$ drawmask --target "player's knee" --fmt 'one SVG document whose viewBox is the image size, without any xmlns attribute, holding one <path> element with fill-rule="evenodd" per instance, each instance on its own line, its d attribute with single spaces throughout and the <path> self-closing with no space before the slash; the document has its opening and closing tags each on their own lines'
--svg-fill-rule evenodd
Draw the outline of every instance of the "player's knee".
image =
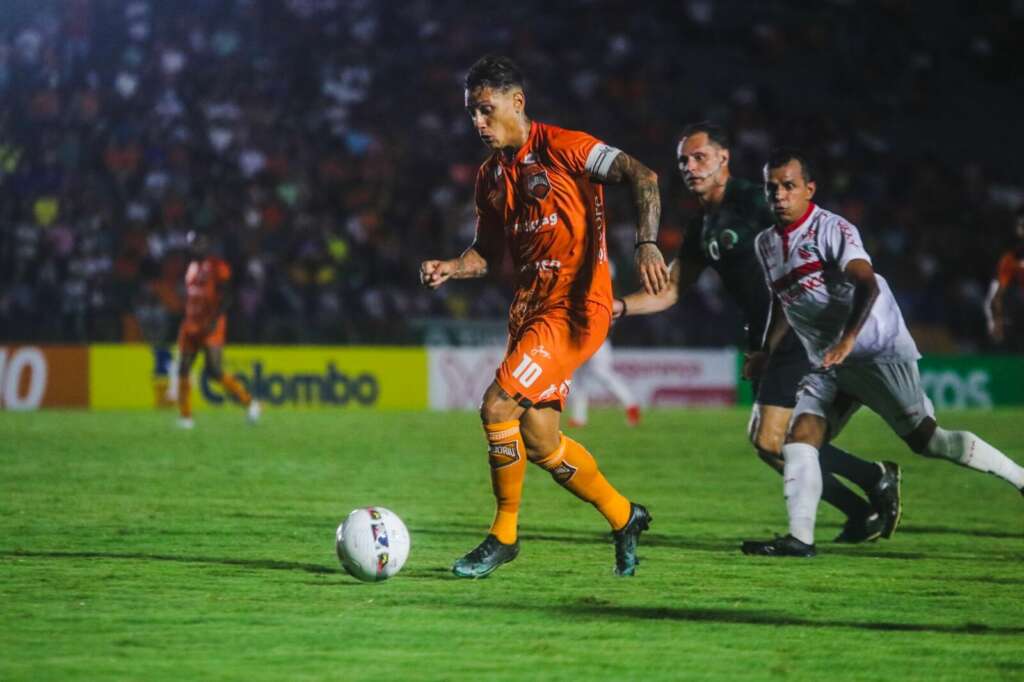
<svg viewBox="0 0 1024 682">
<path fill-rule="evenodd" d="M 752 434 L 752 443 L 759 452 L 772 453 L 776 454 L 780 453 L 783 445 L 784 437 L 783 432 L 779 432 L 769 431 L 765 429 L 759 429 L 756 433 Z"/>
<path fill-rule="evenodd" d="M 493 401 L 484 400 L 481 404 L 479 412 L 482 423 L 487 424 L 496 424 L 507 420 L 503 418 L 504 412 L 500 407 L 501 406 Z"/>
<path fill-rule="evenodd" d="M 826 421 L 820 416 L 805 413 L 798 416 L 791 425 L 783 443 L 806 443 L 819 447 L 824 442 L 827 429 Z"/>
<path fill-rule="evenodd" d="M 516 419 L 520 410 L 519 406 L 514 401 L 506 400 L 499 394 L 489 390 L 485 395 L 481 403 L 479 413 L 483 424 L 494 424 Z"/>
</svg>

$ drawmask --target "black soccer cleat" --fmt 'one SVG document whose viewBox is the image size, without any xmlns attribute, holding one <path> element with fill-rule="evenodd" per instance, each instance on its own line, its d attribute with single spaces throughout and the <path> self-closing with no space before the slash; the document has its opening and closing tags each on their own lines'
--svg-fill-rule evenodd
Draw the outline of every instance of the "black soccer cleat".
<svg viewBox="0 0 1024 682">
<path fill-rule="evenodd" d="M 902 516 L 901 487 L 901 470 L 898 464 L 890 461 L 884 461 L 880 463 L 883 469 L 882 477 L 868 493 L 869 499 L 874 509 L 883 519 L 883 523 L 880 536 L 887 539 L 891 537 L 898 527 Z"/>
<path fill-rule="evenodd" d="M 811 558 L 816 556 L 816 550 L 815 545 L 805 543 L 791 535 L 787 534 L 786 536 L 776 536 L 773 540 L 763 541 L 744 541 L 742 545 L 743 554 L 760 556 L 783 557 L 792 557 Z"/>
<path fill-rule="evenodd" d="M 885 524 L 885 518 L 877 512 L 865 518 L 853 519 L 848 519 L 839 535 L 832 542 L 843 544 L 856 544 L 874 541 L 880 537 Z"/>
<path fill-rule="evenodd" d="M 643 505 L 631 503 L 631 510 L 629 520 L 623 528 L 612 533 L 615 549 L 615 566 L 614 573 L 618 576 L 633 576 L 639 561 L 637 554 L 637 549 L 639 537 L 642 532 L 648 530 L 652 518 L 648 511 Z"/>
<path fill-rule="evenodd" d="M 483 542 L 453 564 L 452 571 L 456 576 L 464 578 L 484 578 L 503 564 L 512 561 L 519 555 L 519 541 L 509 544 L 501 543 L 493 534 L 489 534 Z"/>
</svg>

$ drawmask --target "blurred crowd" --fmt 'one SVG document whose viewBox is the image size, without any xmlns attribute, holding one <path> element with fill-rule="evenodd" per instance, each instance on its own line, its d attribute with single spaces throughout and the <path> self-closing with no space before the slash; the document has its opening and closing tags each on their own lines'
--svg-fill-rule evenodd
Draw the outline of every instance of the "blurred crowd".
<svg viewBox="0 0 1024 682">
<path fill-rule="evenodd" d="M 803 145 L 818 163 L 819 201 L 860 225 L 879 272 L 887 276 L 925 348 L 970 350 L 986 346 L 982 303 L 998 254 L 1010 238 L 1010 213 L 1024 198 L 1016 155 L 1022 145 L 1024 0 L 912 2 L 908 0 L 834 0 L 819 3 L 694 0 L 666 3 L 578 0 L 563 3 L 521 2 L 498 9 L 488 3 L 345 0 L 4 0 L 0 15 L 0 334 L 4 340 L 59 342 L 170 339 L 183 307 L 184 235 L 192 229 L 209 231 L 235 274 L 228 338 L 237 342 L 407 343 L 420 341 L 421 320 L 503 318 L 509 298 L 507 271 L 482 282 L 456 282 L 433 294 L 417 285 L 419 260 L 456 255 L 472 241 L 475 224 L 472 197 L 475 170 L 486 154 L 463 110 L 462 75 L 478 56 L 490 51 L 512 55 L 528 75 L 528 111 L 537 119 L 589 132 L 638 157 L 661 174 L 664 211 L 661 245 L 668 255 L 679 247 L 682 223 L 696 208 L 675 173 L 675 138 L 685 123 L 707 118 L 724 124 L 734 136 L 733 174 L 755 178 L 770 147 L 782 143 Z M 736 342 L 737 315 L 710 273 L 674 311 L 652 319 L 627 319 L 615 332 L 620 344 L 720 345 Z M 626 190 L 610 189 L 610 250 L 618 266 L 617 290 L 633 290 L 631 202 Z"/>
</svg>

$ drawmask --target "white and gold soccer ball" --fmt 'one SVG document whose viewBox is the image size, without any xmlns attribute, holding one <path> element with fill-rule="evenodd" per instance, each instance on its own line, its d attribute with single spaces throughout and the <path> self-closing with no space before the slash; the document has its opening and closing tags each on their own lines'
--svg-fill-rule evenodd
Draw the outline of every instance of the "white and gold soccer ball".
<svg viewBox="0 0 1024 682">
<path fill-rule="evenodd" d="M 411 545 L 409 532 L 401 519 L 391 511 L 383 507 L 371 506 L 353 510 L 336 530 L 336 552 L 343 568 L 352 576 L 362 581 L 375 582 L 386 580 L 399 572 L 407 559 Z"/>
</svg>

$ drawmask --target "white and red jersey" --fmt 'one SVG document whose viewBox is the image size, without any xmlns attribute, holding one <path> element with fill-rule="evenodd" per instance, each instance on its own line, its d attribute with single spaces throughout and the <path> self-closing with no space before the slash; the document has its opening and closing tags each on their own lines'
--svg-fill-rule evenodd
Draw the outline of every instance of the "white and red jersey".
<svg viewBox="0 0 1024 682">
<path fill-rule="evenodd" d="M 858 229 L 840 216 L 811 204 L 803 217 L 788 226 L 767 228 L 756 237 L 756 251 L 770 289 L 781 303 L 787 319 L 805 347 L 812 364 L 820 366 L 825 352 L 838 342 L 851 311 L 855 287 L 845 274 L 846 265 L 857 258 L 872 262 L 864 247 Z M 861 330 L 847 363 L 883 363 L 916 361 L 920 355 L 903 319 L 897 303 L 885 279 L 876 273 L 879 293 Z"/>
</svg>

